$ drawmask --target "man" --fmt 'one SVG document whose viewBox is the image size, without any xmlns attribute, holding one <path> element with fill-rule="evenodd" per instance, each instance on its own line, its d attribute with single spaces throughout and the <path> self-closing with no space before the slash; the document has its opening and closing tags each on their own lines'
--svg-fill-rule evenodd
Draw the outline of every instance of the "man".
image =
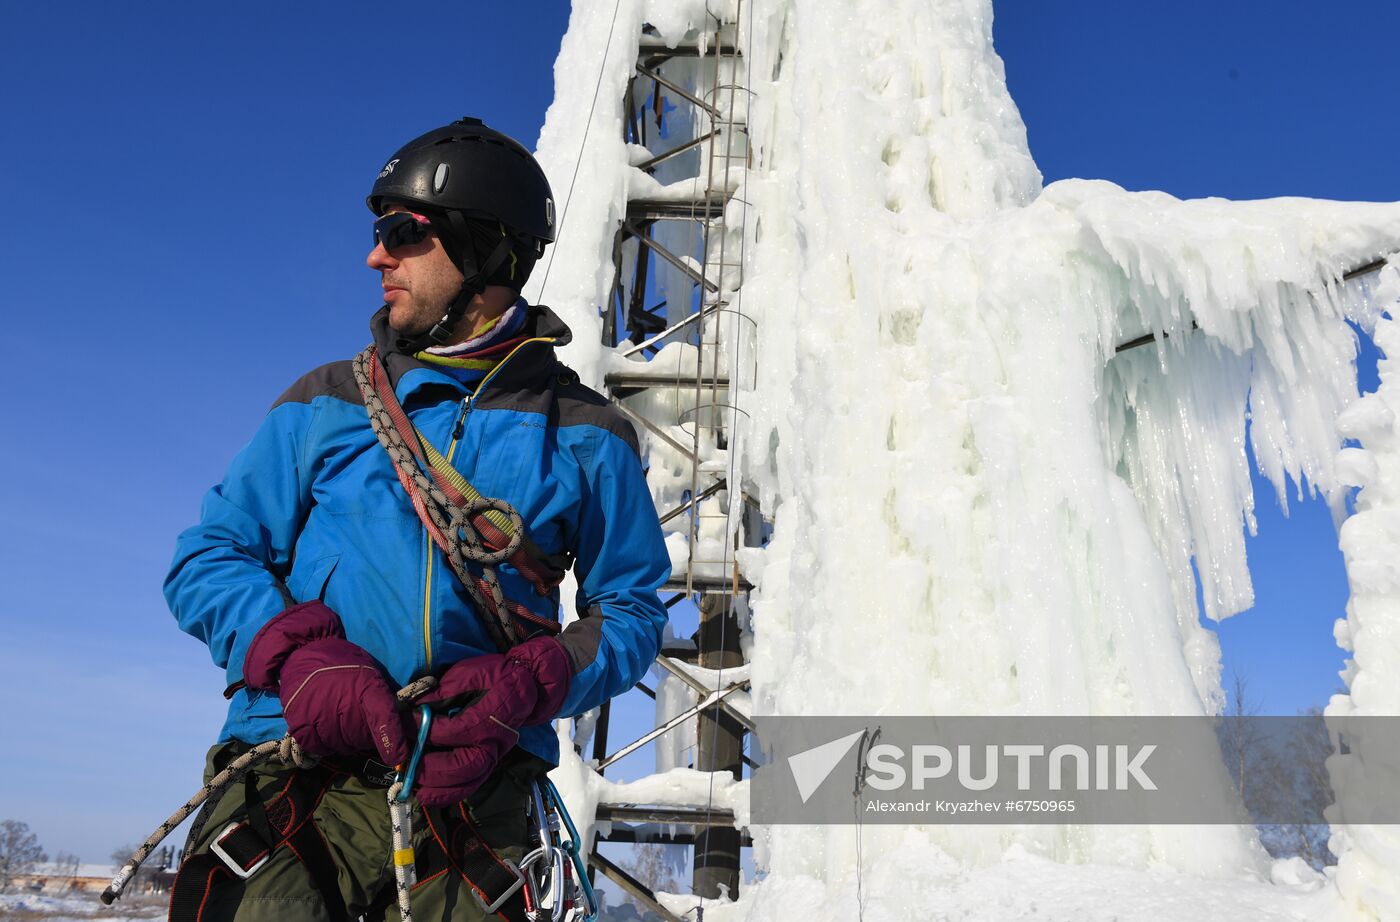
<svg viewBox="0 0 1400 922">
<path fill-rule="evenodd" d="M 299 920 L 395 917 L 387 780 L 414 750 L 421 704 L 435 712 L 413 794 L 424 809 L 413 817 L 419 882 L 412 907 L 426 919 L 478 919 L 511 880 L 509 863 L 525 851 L 528 784 L 559 760 L 552 720 L 596 707 L 639 681 L 658 651 L 666 614 L 656 595 L 670 568 L 631 427 L 554 356 L 571 334 L 549 308 L 527 305 L 518 293 L 554 233 L 554 208 L 546 178 L 528 150 L 474 119 L 462 119 L 409 142 L 384 165 L 367 201 L 377 218 L 368 266 L 381 274 L 385 305 L 371 320 L 374 345 L 359 357 L 317 368 L 292 385 L 205 500 L 200 523 L 180 535 L 165 594 L 182 629 L 205 641 L 228 678 L 229 716 L 206 769 L 210 775 L 256 744 L 290 734 L 315 763 L 296 770 L 271 761 L 213 809 L 175 888 L 171 918 Z M 557 585 L 570 565 L 577 579 L 579 619 L 559 631 Z M 422 676 L 438 677 L 437 686 L 410 703 L 397 692 Z M 515 918 L 518 899 L 490 918 Z"/>
</svg>

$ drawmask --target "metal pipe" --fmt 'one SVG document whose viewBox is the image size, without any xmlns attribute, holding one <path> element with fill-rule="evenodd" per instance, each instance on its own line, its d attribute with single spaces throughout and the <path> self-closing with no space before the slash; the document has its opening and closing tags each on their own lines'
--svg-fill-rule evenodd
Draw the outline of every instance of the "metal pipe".
<svg viewBox="0 0 1400 922">
<path fill-rule="evenodd" d="M 596 850 L 588 855 L 588 863 L 610 879 L 631 896 L 646 905 L 650 911 L 658 915 L 666 922 L 688 922 L 672 913 L 656 900 L 654 893 Z"/>
<path fill-rule="evenodd" d="M 697 705 L 675 716 L 665 724 L 646 734 L 618 751 L 598 764 L 595 768 L 599 772 L 623 758 L 704 710 L 722 701 L 724 697 L 743 688 L 746 683 L 736 683 L 725 688 L 712 692 Z"/>
<path fill-rule="evenodd" d="M 717 284 L 709 280 L 678 256 L 674 254 L 654 239 L 644 234 L 638 226 L 629 221 L 624 224 L 625 229 L 638 239 L 640 245 L 647 247 L 679 269 L 694 281 L 712 292 L 716 292 L 720 289 Z"/>
<path fill-rule="evenodd" d="M 654 157 L 640 164 L 636 168 L 645 172 L 649 172 L 657 165 L 673 157 L 689 150 L 720 134 L 719 130 L 715 129 L 688 142 Z"/>
<path fill-rule="evenodd" d="M 701 694 L 710 694 L 710 689 L 676 664 L 668 656 L 657 656 L 655 663 Z M 726 701 L 720 701 L 721 708 L 750 732 L 756 732 L 756 728 L 752 720 L 737 710 L 733 705 Z"/>
<path fill-rule="evenodd" d="M 1387 264 L 1387 258 L 1381 258 L 1349 271 L 1342 276 L 1342 282 L 1350 281 L 1363 275 L 1380 270 Z"/>
<path fill-rule="evenodd" d="M 1341 281 L 1348 282 L 1370 273 L 1378 271 L 1387 265 L 1387 259 L 1383 257 L 1347 271 L 1341 277 Z M 1169 334 L 1163 332 L 1159 333 L 1147 333 L 1115 346 L 1115 354 L 1152 343 L 1159 337 L 1167 339 Z M 1199 329 L 1198 324 L 1192 320 L 1191 327 L 1192 331 Z"/>
<path fill-rule="evenodd" d="M 663 525 L 692 508 L 699 503 L 725 488 L 726 480 L 720 479 L 700 493 L 694 496 L 681 505 L 669 511 L 660 517 L 659 521 Z"/>
<path fill-rule="evenodd" d="M 600 803 L 597 807 L 596 818 L 598 822 L 621 823 L 643 823 L 665 825 L 716 826 L 733 827 L 735 819 L 732 809 L 724 808 L 709 809 L 661 805 L 657 806 Z"/>
<path fill-rule="evenodd" d="M 694 313 L 689 315 L 652 337 L 626 350 L 621 354 L 625 357 L 630 356 L 651 346 L 688 325 L 707 318 L 727 306 L 728 301 L 717 301 Z"/>
<path fill-rule="evenodd" d="M 670 90 L 693 105 L 705 111 L 714 119 L 722 119 L 722 113 L 717 109 L 651 69 L 645 66 L 639 62 L 636 66 L 638 72 L 654 80 L 659 84 Z"/>
<path fill-rule="evenodd" d="M 1151 343 L 1160 335 L 1161 338 L 1168 338 L 1169 334 L 1164 331 L 1159 334 L 1155 334 L 1151 333 L 1140 336 L 1121 344 L 1115 346 L 1115 354 L 1144 345 Z M 1195 331 L 1198 327 L 1197 323 L 1192 321 L 1190 330 Z"/>
<path fill-rule="evenodd" d="M 700 462 L 689 447 L 683 445 L 662 429 L 651 421 L 633 411 L 615 397 L 612 402 L 615 408 L 635 424 L 639 424 L 660 438 L 672 447 L 681 452 L 695 465 L 699 465 Z"/>
<path fill-rule="evenodd" d="M 728 390 L 730 386 L 729 378 L 710 378 L 700 381 L 681 377 L 677 374 L 648 374 L 644 372 L 622 372 L 606 374 L 604 383 L 606 387 L 614 392 L 623 391 L 638 391 L 652 388 L 661 389 L 685 389 Z"/>
</svg>

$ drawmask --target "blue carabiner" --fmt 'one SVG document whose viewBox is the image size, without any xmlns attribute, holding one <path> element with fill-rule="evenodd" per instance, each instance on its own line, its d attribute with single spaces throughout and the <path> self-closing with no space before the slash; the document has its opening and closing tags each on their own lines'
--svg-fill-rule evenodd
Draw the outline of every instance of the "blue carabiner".
<svg viewBox="0 0 1400 922">
<path fill-rule="evenodd" d="M 397 799 L 401 804 L 408 801 L 428 738 L 432 715 L 429 705 L 421 705 L 419 709 L 420 723 L 417 741 L 406 770 L 397 774 L 395 781 L 402 784 Z"/>
<path fill-rule="evenodd" d="M 575 875 L 585 895 L 585 901 L 590 912 L 583 916 L 584 922 L 596 922 L 600 913 L 597 899 L 587 875 L 587 868 L 579 852 L 578 844 L 581 839 L 573 822 L 556 787 L 548 777 L 544 775 L 541 779 L 554 808 L 562 819 L 570 837 L 568 842 L 561 847 L 569 854 L 575 869 Z"/>
</svg>

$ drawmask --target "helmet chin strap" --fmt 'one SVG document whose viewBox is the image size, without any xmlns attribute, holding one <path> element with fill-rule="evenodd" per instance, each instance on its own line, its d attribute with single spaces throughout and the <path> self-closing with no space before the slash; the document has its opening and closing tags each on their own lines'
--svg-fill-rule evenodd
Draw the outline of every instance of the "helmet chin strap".
<svg viewBox="0 0 1400 922">
<path fill-rule="evenodd" d="M 449 212 L 446 216 L 451 233 L 438 235 L 446 251 L 461 268 L 464 279 L 461 289 L 442 316 L 428 332 L 402 345 L 402 351 L 412 354 L 434 345 L 439 346 L 450 344 L 455 329 L 476 295 L 484 293 L 487 281 L 511 254 L 513 239 L 504 235 L 482 264 L 477 266 L 472 246 L 468 244 L 455 253 L 458 241 L 470 241 L 465 221 L 458 212 Z"/>
</svg>

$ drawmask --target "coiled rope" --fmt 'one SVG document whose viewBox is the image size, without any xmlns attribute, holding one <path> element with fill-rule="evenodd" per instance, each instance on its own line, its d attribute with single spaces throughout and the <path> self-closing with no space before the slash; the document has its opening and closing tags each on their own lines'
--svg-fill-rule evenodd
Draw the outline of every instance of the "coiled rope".
<svg viewBox="0 0 1400 922">
<path fill-rule="evenodd" d="M 425 474 L 419 462 L 420 452 L 415 452 L 401 430 L 414 431 L 393 395 L 389 381 L 373 345 L 358 353 L 353 362 L 353 373 L 366 405 L 372 429 L 392 461 L 397 474 L 414 507 L 479 611 L 489 616 L 482 619 L 502 653 L 513 645 L 512 636 L 515 626 L 509 615 L 522 607 L 505 599 L 493 566 L 509 559 L 520 547 L 526 530 L 520 514 L 507 501 L 475 495 L 464 496 L 461 503 L 454 503 L 435 480 Z M 499 550 L 488 550 L 471 518 L 480 513 L 503 515 L 508 527 L 501 529 L 508 543 Z M 470 570 L 469 562 L 481 567 L 480 577 Z M 526 611 L 532 621 L 539 620 Z"/>
<path fill-rule="evenodd" d="M 252 769 L 275 758 L 285 766 L 299 769 L 315 765 L 316 759 L 304 751 L 289 733 L 284 737 L 259 744 L 237 758 L 213 777 L 155 830 L 126 862 L 100 896 L 101 903 L 109 905 L 118 898 L 144 862 L 169 834 L 205 803 L 216 804 L 230 787 Z M 398 701 L 411 702 L 437 685 L 437 678 L 429 676 L 416 680 L 397 692 Z M 198 817 L 187 840 L 192 844 L 198 841 L 208 814 Z"/>
</svg>

